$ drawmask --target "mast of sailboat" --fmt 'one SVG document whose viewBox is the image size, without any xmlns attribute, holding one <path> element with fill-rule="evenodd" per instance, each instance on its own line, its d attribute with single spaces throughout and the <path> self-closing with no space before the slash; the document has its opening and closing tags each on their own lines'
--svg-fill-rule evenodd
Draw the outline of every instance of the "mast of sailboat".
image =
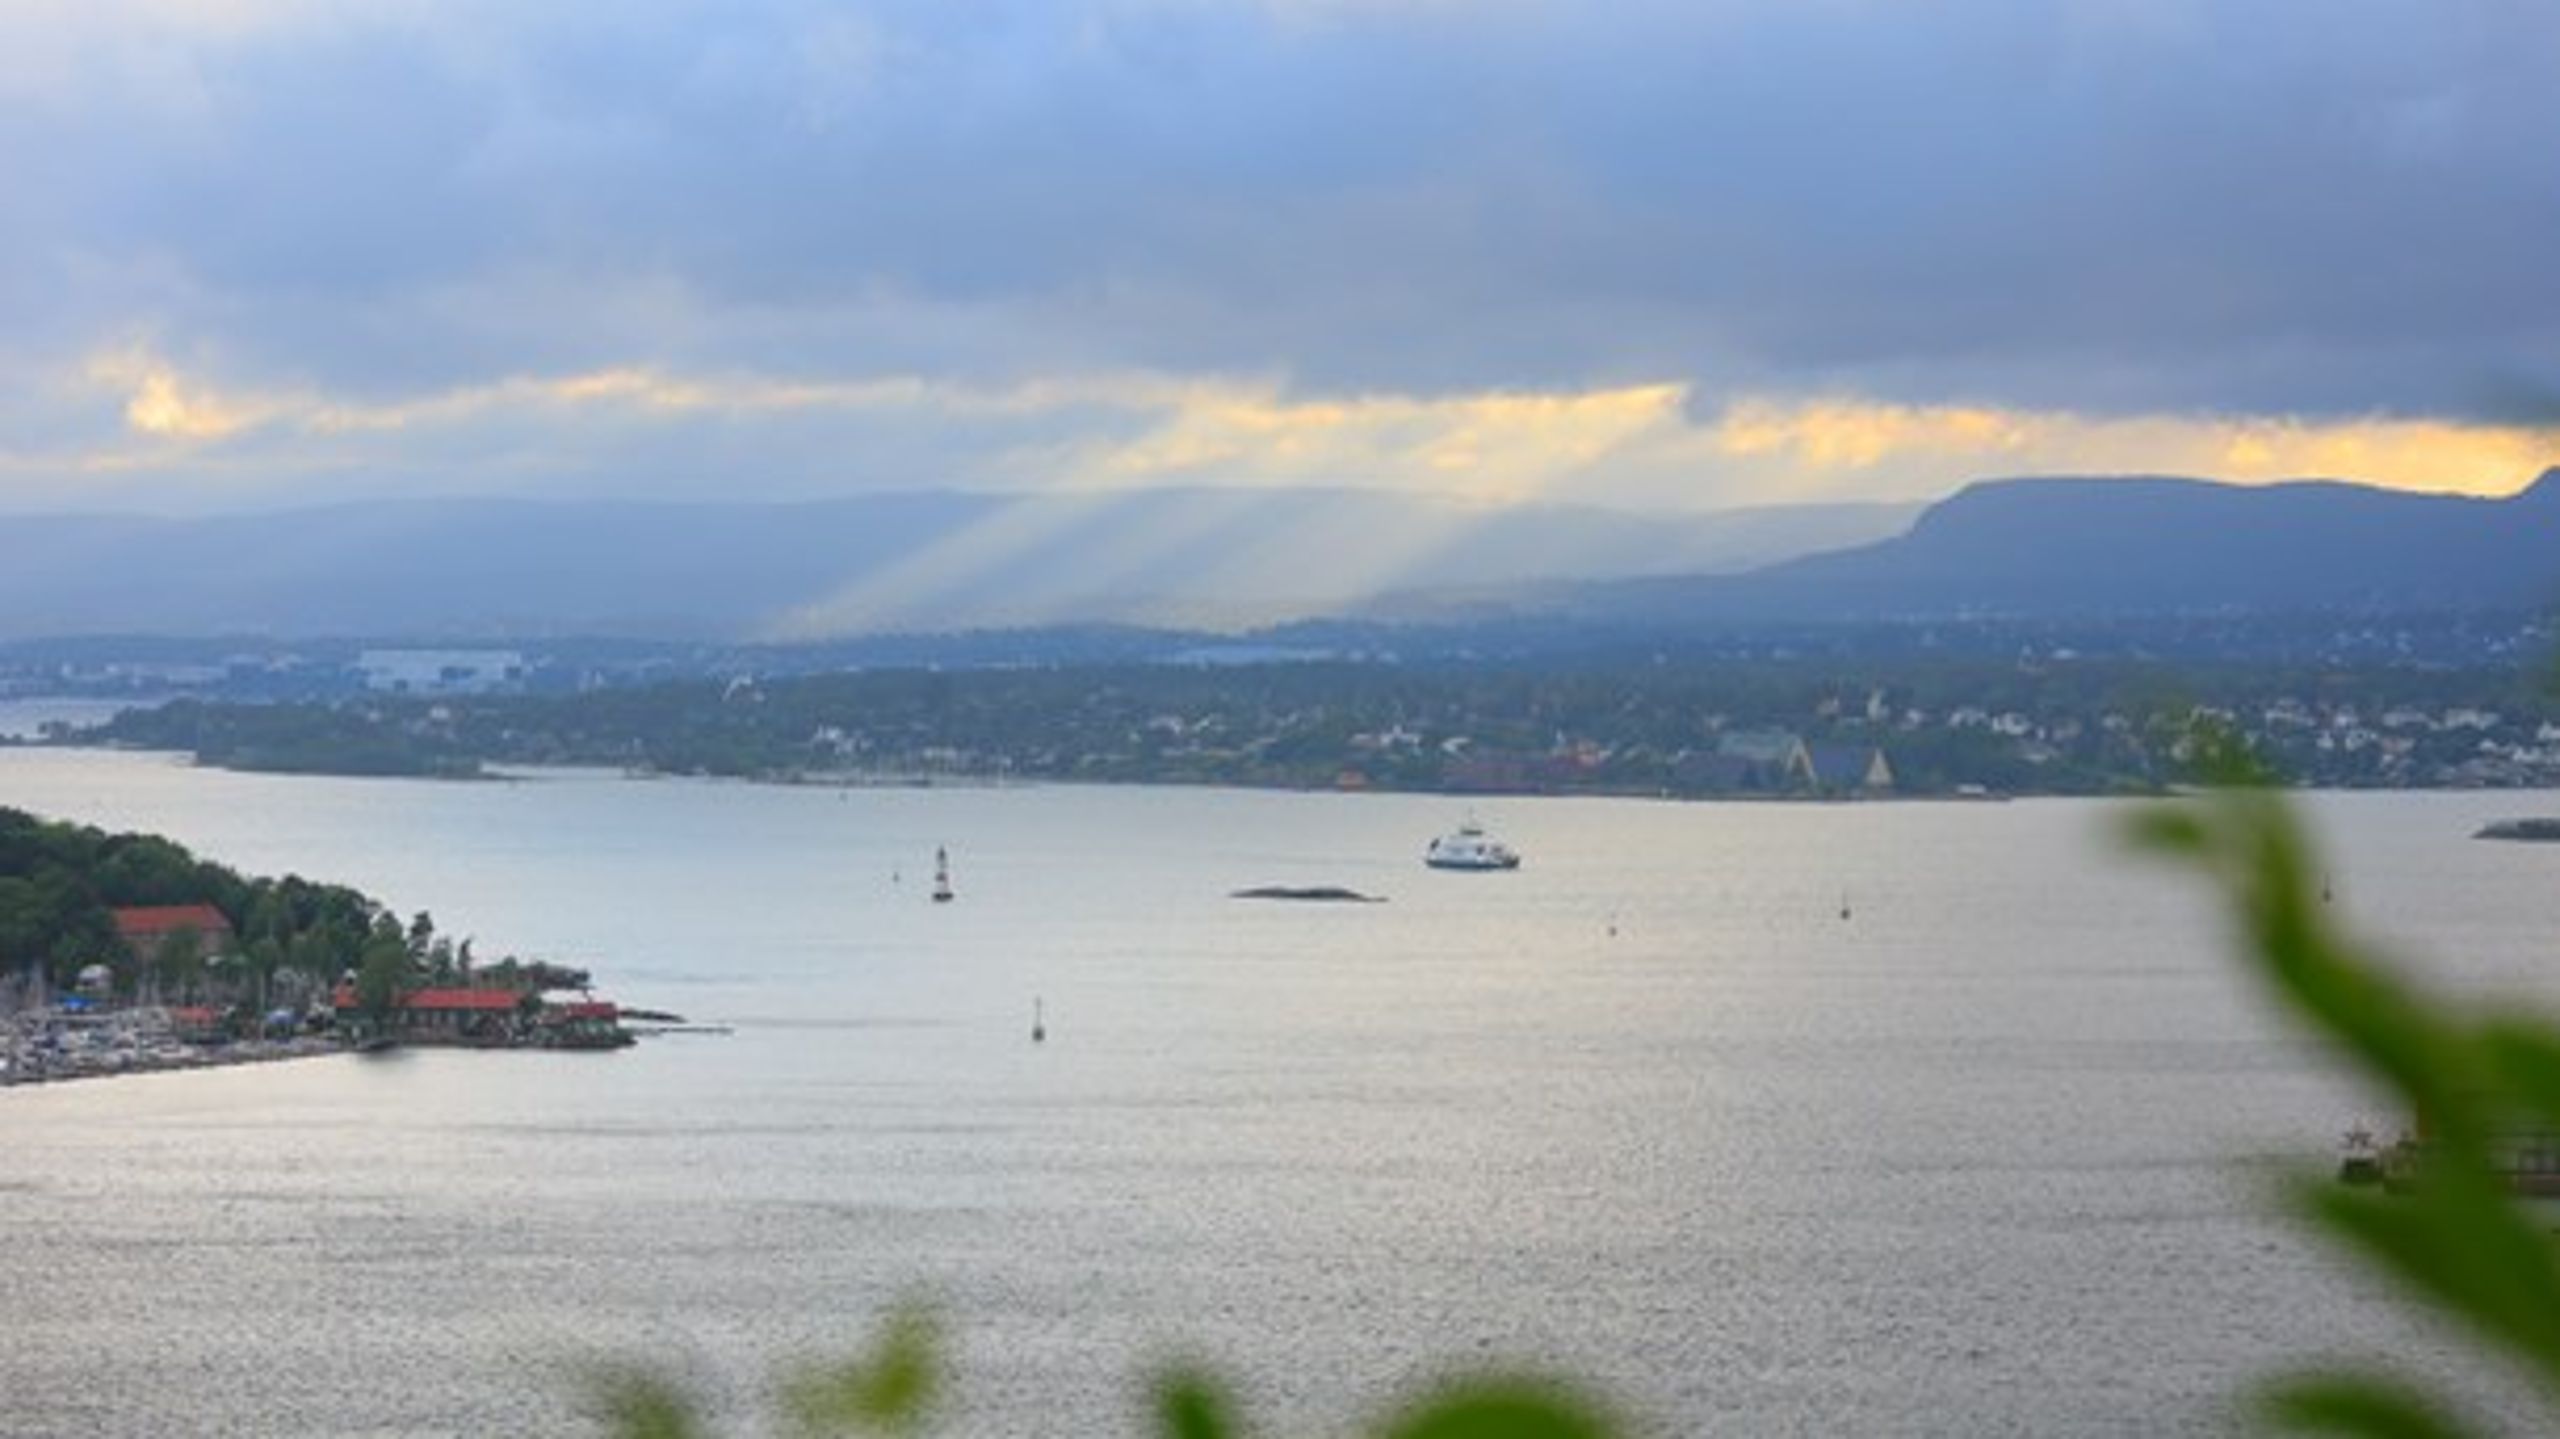
<svg viewBox="0 0 2560 1439">
<path fill-rule="evenodd" d="M 947 850 L 937 845 L 932 897 L 937 902 L 950 901 L 954 895 L 949 873 Z"/>
</svg>

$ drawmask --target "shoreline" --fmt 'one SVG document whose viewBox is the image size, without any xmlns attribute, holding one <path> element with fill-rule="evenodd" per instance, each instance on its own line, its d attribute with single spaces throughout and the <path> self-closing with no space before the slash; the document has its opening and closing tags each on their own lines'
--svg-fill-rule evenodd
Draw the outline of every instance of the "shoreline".
<svg viewBox="0 0 2560 1439">
<path fill-rule="evenodd" d="M 299 778 L 394 782 L 538 784 L 551 780 L 687 783 L 840 791 L 1018 790 L 1052 788 L 1221 789 L 1250 794 L 1372 796 L 1484 801 L 1538 799 L 1613 799 L 1682 804 L 1815 805 L 1997 804 L 2034 800 L 2153 800 L 2175 798 L 2198 792 L 2192 783 L 2173 781 L 2146 788 L 2079 789 L 2073 788 L 1989 789 L 1974 786 L 1921 790 L 1679 792 L 1637 787 L 1487 789 L 1398 787 L 1389 785 L 1259 784 L 1210 778 L 1104 779 L 1064 776 L 934 774 L 926 777 L 906 772 L 795 771 L 758 774 L 668 771 L 606 764 L 490 762 L 475 776 L 370 773 L 238 766 L 202 760 L 191 751 L 119 744 L 88 745 L 28 744 L 0 748 L 77 753 L 164 756 L 182 766 L 256 778 Z M 2307 784 L 2282 786 L 2290 794 L 2560 794 L 2560 783 L 2510 784 L 2379 785 Z"/>
<path fill-rule="evenodd" d="M 641 783 L 694 783 L 853 792 L 954 790 L 977 791 L 1060 787 L 1222 789 L 1246 793 L 1440 798 L 1466 801 L 1552 798 L 1795 805 L 1946 803 L 1979 804 L 2050 798 L 2162 798 L 2177 787 L 2093 789 L 1991 789 L 1968 785 L 1944 789 L 1683 791 L 1644 786 L 1599 786 L 1564 788 L 1429 788 L 1385 784 L 1259 783 L 1208 777 L 1108 778 L 1045 775 L 799 770 L 752 773 L 691 772 L 597 763 L 528 764 L 511 761 L 482 761 L 482 770 L 471 774 L 408 773 L 242 765 L 206 760 L 193 751 L 119 743 L 93 744 L 35 743 L 7 747 L 56 752 L 163 756 L 185 767 L 257 778 L 305 778 L 428 784 L 539 783 L 556 776 Z M 2497 787 L 2528 793 L 2548 786 Z M 2477 788 L 2411 786 L 2400 790 Z"/>
<path fill-rule="evenodd" d="M 12 1056 L 6 1068 L 0 1070 L 0 1089 L 45 1086 L 138 1075 L 237 1067 L 353 1053 L 349 1047 L 330 1037 L 307 1036 L 284 1040 L 242 1040 L 214 1046 L 187 1045 L 183 1050 L 162 1049 L 77 1055 L 47 1060 L 30 1068 L 29 1056 Z"/>
</svg>

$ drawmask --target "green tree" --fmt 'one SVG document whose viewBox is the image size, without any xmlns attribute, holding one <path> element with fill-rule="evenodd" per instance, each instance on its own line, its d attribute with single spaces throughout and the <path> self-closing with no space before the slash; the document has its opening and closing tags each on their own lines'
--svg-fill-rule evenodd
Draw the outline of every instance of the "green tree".
<svg viewBox="0 0 2560 1439">
<path fill-rule="evenodd" d="M 285 966 L 287 952 L 284 942 L 270 933 L 251 940 L 243 949 L 244 975 L 251 989 L 246 998 L 258 1007 L 261 1024 L 271 999 L 275 977 Z"/>
<path fill-rule="evenodd" d="M 164 1000 L 184 1000 L 201 979 L 204 962 L 202 934 L 192 926 L 181 926 L 165 933 L 156 943 L 147 959 L 148 973 L 154 994 Z"/>
<path fill-rule="evenodd" d="M 260 880 L 255 889 L 254 896 L 245 912 L 246 918 L 239 932 L 247 938 L 283 940 L 294 931 L 290 906 L 274 885 Z"/>
<path fill-rule="evenodd" d="M 0 973 L 12 972 L 40 961 L 47 954 L 52 939 L 54 915 L 33 881 L 25 878 L 0 877 Z"/>
<path fill-rule="evenodd" d="M 326 989 L 346 966 L 347 952 L 326 930 L 311 929 L 296 933 L 287 945 L 286 966 L 304 977 L 307 983 L 318 989 Z"/>
<path fill-rule="evenodd" d="M 384 1032 L 391 1028 L 401 997 L 410 986 L 411 960 L 406 944 L 398 937 L 382 935 L 367 943 L 358 961 L 354 995 L 359 1015 L 371 1032 Z"/>
<path fill-rule="evenodd" d="M 96 874 L 102 898 L 111 905 L 168 905 L 194 902 L 204 897 L 196 860 L 183 847 L 155 835 L 119 835 L 108 839 L 102 847 L 103 859 Z"/>
</svg>

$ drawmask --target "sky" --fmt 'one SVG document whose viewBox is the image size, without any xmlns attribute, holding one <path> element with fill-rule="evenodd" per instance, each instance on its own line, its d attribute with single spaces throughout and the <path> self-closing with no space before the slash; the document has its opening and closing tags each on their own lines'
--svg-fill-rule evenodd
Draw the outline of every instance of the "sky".
<svg viewBox="0 0 2560 1439">
<path fill-rule="evenodd" d="M 0 510 L 215 511 L 410 495 L 790 499 L 921 488 L 1098 491 L 1154 486 L 1371 486 L 1487 504 L 1539 500 L 1651 508 L 1931 497 L 1981 476 L 2074 472 L 2347 477 L 2412 488 L 2508 493 L 2560 458 L 2559 7 L 2527 0 L 944 0 L 832 5 L 793 0 L 10 0 L 0 30 Z"/>
</svg>

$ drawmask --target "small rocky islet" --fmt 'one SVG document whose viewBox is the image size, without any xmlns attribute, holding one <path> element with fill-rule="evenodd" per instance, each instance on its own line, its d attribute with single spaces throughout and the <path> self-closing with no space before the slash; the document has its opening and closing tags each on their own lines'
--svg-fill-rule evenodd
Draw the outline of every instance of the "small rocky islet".
<svg viewBox="0 0 2560 1439">
<path fill-rule="evenodd" d="M 2502 820 L 2489 823 L 2475 833 L 2474 838 L 2511 841 L 2560 843 L 2560 817 L 2545 817 Z"/>
</svg>

